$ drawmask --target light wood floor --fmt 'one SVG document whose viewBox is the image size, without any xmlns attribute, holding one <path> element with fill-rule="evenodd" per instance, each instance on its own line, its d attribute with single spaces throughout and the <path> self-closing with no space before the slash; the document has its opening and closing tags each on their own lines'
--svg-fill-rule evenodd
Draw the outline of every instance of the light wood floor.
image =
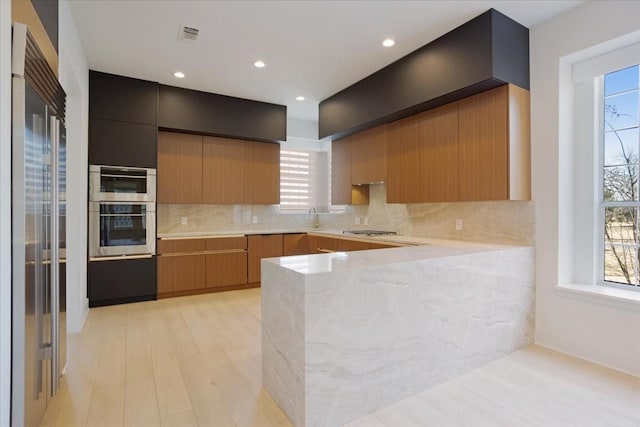
<svg viewBox="0 0 640 427">
<path fill-rule="evenodd" d="M 69 362 L 60 393 L 52 400 L 41 426 L 199 426 L 203 427 L 290 426 L 288 419 L 261 387 L 260 310 L 260 289 L 246 290 L 92 309 L 82 332 L 69 337 Z M 640 426 L 640 379 L 629 376 L 551 351 L 532 346 L 457 379 L 391 406 L 351 424 L 349 427 L 464 426 Z"/>
</svg>

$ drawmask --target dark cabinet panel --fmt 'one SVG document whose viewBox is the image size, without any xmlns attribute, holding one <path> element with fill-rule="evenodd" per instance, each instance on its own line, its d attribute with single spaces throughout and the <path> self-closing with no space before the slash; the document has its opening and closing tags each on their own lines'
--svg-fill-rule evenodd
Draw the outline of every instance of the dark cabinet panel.
<svg viewBox="0 0 640 427">
<path fill-rule="evenodd" d="M 88 155 L 90 164 L 97 164 L 154 168 L 157 168 L 157 127 L 153 125 L 139 124 L 91 118 L 89 128 L 89 151 Z"/>
<path fill-rule="evenodd" d="M 58 0 L 30 0 L 51 41 L 56 51 L 58 51 L 59 16 L 58 9 Z"/>
<path fill-rule="evenodd" d="M 157 277 L 156 268 L 156 257 L 150 258 L 100 261 L 89 262 L 88 269 L 88 288 L 89 306 L 92 307 L 138 301 L 151 300 L 156 298 L 157 287 L 156 282 Z"/>
<path fill-rule="evenodd" d="M 330 136 L 335 140 L 386 122 L 390 122 L 482 92 L 506 83 L 513 83 L 525 89 L 529 89 L 529 30 L 496 10 L 491 9 L 433 41 L 322 101 L 319 107 L 319 138 Z"/>
<path fill-rule="evenodd" d="M 89 114 L 91 118 L 96 118 L 152 125 L 157 126 L 158 91 L 158 83 L 121 76 L 99 72 L 91 70 L 90 75 L 90 103 Z"/>
<path fill-rule="evenodd" d="M 260 141 L 281 141 L 286 139 L 286 106 L 261 102 L 186 89 L 171 86 L 159 85 L 158 115 L 158 126 L 165 129 Z"/>
</svg>

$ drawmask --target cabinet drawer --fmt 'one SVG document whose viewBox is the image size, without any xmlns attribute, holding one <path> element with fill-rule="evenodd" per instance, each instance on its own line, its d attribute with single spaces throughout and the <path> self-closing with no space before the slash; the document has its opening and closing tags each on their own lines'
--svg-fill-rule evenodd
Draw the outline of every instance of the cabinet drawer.
<svg viewBox="0 0 640 427">
<path fill-rule="evenodd" d="M 325 252 L 334 252 L 338 250 L 338 239 L 319 236 L 318 235 L 316 247 L 314 252 L 318 253 Z"/>
<path fill-rule="evenodd" d="M 352 251 L 367 250 L 372 248 L 372 243 L 352 240 L 341 239 L 337 239 L 337 251 Z"/>
<path fill-rule="evenodd" d="M 206 240 L 206 251 L 223 250 L 243 250 L 247 249 L 247 236 L 237 236 L 235 237 L 229 237 L 211 238 Z"/>
<path fill-rule="evenodd" d="M 231 252 L 227 253 L 206 254 L 206 288 L 212 287 L 236 285 L 247 283 L 247 252 Z"/>
<path fill-rule="evenodd" d="M 184 255 L 182 256 L 162 256 L 158 257 L 158 268 L 157 272 L 158 282 L 158 294 L 173 292 L 185 291 L 204 288 L 205 286 L 205 255 Z"/>
<path fill-rule="evenodd" d="M 158 254 L 182 253 L 187 252 L 199 252 L 204 251 L 206 246 L 204 239 L 185 239 L 183 240 L 158 240 L 157 245 L 157 250 Z"/>
</svg>

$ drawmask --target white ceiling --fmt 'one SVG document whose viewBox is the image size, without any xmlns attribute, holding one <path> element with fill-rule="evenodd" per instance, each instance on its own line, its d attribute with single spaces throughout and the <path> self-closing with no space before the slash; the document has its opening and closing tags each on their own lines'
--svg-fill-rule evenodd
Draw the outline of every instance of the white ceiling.
<svg viewBox="0 0 640 427">
<path fill-rule="evenodd" d="M 492 7 L 526 26 L 530 27 L 583 3 L 579 1 L 173 1 L 166 0 L 120 1 L 74 0 L 71 4 L 79 34 L 91 69 L 160 82 L 181 87 L 287 105 L 289 117 L 316 121 L 320 101 L 416 49 Z M 201 34 L 195 43 L 177 40 L 181 24 L 198 28 Z M 395 38 L 396 46 L 385 49 L 380 43 L 387 37 Z M 253 61 L 262 59 L 268 65 L 262 69 L 254 68 Z M 187 77 L 180 81 L 171 75 L 177 70 L 183 71 Z M 307 99 L 302 102 L 294 100 L 300 94 Z"/>
</svg>

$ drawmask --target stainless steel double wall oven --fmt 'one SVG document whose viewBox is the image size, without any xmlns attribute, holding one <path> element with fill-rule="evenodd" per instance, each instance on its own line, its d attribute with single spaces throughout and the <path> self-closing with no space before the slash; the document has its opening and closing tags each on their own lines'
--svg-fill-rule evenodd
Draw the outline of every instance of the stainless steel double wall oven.
<svg viewBox="0 0 640 427">
<path fill-rule="evenodd" d="M 155 254 L 156 202 L 156 169 L 144 168 L 97 165 L 90 165 L 89 182 L 89 256 L 94 260 L 106 257 L 150 255 Z"/>
</svg>

